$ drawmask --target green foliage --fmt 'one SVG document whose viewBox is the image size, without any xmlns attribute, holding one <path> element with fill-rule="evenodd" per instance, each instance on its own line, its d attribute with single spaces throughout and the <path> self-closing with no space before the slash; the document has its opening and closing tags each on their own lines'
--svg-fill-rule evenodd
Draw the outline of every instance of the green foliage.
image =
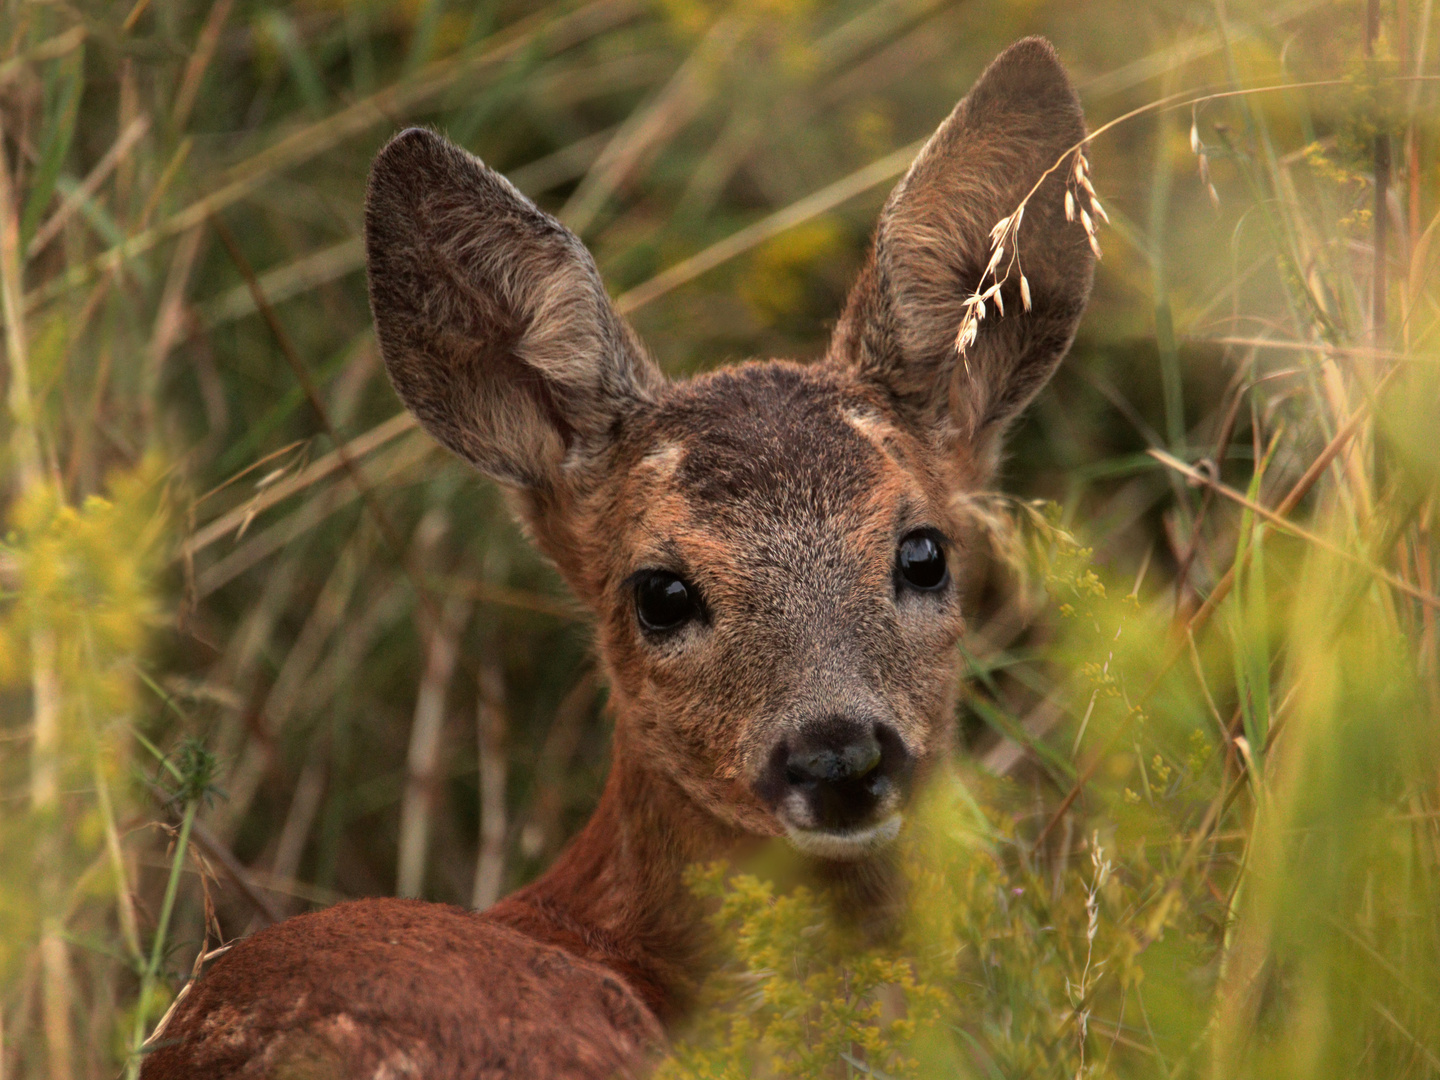
<svg viewBox="0 0 1440 1080">
<path fill-rule="evenodd" d="M 911 1055 L 919 1033 L 931 1031 L 939 1022 L 943 998 L 934 988 L 919 981 L 904 951 L 866 952 L 857 929 L 839 925 L 826 904 L 804 886 L 776 895 L 774 885 L 749 874 L 728 879 L 724 863 L 695 868 L 689 883 L 697 895 L 715 902 L 709 923 L 729 951 L 709 979 L 695 1009 L 701 1020 L 657 1075 L 664 1077 L 740 1078 L 761 1075 L 800 1077 L 828 1075 L 854 1057 L 891 1076 L 917 1076 L 920 1061 Z M 886 1005 L 899 994 L 904 1015 L 887 1015 Z"/>
<path fill-rule="evenodd" d="M 135 804 L 130 775 L 131 731 L 142 706 L 136 665 L 146 663 L 147 644 L 162 615 L 156 580 L 158 558 L 169 528 L 160 463 L 154 457 L 108 478 L 107 497 L 92 494 L 76 507 L 53 485 L 41 481 L 25 491 L 11 504 L 10 530 L 1 549 L 15 585 L 0 608 L 0 694 L 11 699 L 28 693 L 35 713 L 27 755 L 0 755 L 0 777 L 16 811 L 0 815 L 0 881 L 14 884 L 0 890 L 0 986 L 14 985 L 39 941 L 54 940 L 64 918 L 78 934 L 85 921 L 77 913 L 103 911 L 119 897 L 129 906 L 127 871 L 119 847 L 118 829 Z M 118 948 L 136 950 L 133 916 L 128 911 Z"/>
<path fill-rule="evenodd" d="M 681 1043 L 666 1077 L 953 1075 L 984 1077 L 1181 1076 L 1393 1076 L 1425 1067 L 1440 979 L 1437 853 L 1432 812 L 1440 747 L 1415 675 L 1413 647 L 1387 630 L 1381 598 L 1368 589 L 1341 605 L 1313 579 L 1339 570 L 1320 556 L 1284 589 L 1283 600 L 1300 606 L 1273 644 L 1294 678 L 1274 721 L 1286 727 L 1282 754 L 1266 765 L 1255 751 L 1225 753 L 1195 714 L 1195 672 L 1164 671 L 1165 636 L 1134 597 L 1104 587 L 1084 550 L 1045 513 L 1023 506 L 1020 531 L 1029 531 L 1037 575 L 1071 610 L 1061 654 L 1071 659 L 1069 735 L 1093 749 L 1095 766 L 1086 786 L 1088 837 L 1073 818 L 1037 846 L 1033 802 L 1013 784 L 947 776 L 932 784 L 905 835 L 908 912 L 898 944 L 877 951 L 835 925 L 826 908 L 802 888 L 789 893 L 717 865 L 695 874 L 695 890 L 715 903 L 712 920 L 728 951 L 703 991 L 701 1017 Z M 1131 702 L 1158 679 L 1179 685 L 1150 691 L 1146 710 Z M 1234 637 L 1245 624 L 1215 625 L 1210 637 Z"/>
</svg>

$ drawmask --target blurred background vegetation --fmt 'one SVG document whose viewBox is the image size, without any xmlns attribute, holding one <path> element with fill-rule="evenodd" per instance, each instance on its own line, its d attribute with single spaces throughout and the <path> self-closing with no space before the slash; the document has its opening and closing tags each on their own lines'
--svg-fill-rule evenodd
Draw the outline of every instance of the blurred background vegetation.
<svg viewBox="0 0 1440 1080">
<path fill-rule="evenodd" d="M 958 787 L 941 784 L 917 836 L 916 916 L 907 963 L 825 959 L 813 901 L 704 877 L 737 941 L 675 1066 L 678 1075 L 1440 1076 L 1440 711 L 1436 586 L 1440 443 L 1436 34 L 1432 0 L 1095 0 L 560 0 L 301 0 L 5 1 L 0 19 L 0 269 L 6 396 L 0 598 L 0 1076 L 68 1080 L 133 1072 L 140 1046 L 210 949 L 273 920 L 348 897 L 397 893 L 481 906 L 539 873 L 584 819 L 606 773 L 607 723 L 586 620 L 506 516 L 497 493 L 417 431 L 388 388 L 370 327 L 360 247 L 364 175 L 375 150 L 401 125 L 430 123 L 481 156 L 588 241 L 620 307 L 675 376 L 751 355 L 817 356 L 862 258 L 876 210 L 910 156 L 1001 47 L 1030 32 L 1055 41 L 1098 128 L 1089 159 L 1110 219 L 1094 300 L 1071 357 L 1016 431 L 992 518 L 998 556 L 975 583 Z"/>
</svg>

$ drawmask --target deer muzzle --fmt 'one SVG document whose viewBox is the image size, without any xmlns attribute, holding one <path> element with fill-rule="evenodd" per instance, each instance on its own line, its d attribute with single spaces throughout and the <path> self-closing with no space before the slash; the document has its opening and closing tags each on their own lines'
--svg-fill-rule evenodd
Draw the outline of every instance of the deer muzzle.
<svg viewBox="0 0 1440 1080">
<path fill-rule="evenodd" d="M 824 859 L 847 860 L 860 859 L 891 842 L 897 834 L 915 760 L 897 732 L 886 723 L 837 716 L 807 723 L 782 737 L 774 747 L 754 788 L 780 820 L 791 843 L 804 853 Z"/>
</svg>

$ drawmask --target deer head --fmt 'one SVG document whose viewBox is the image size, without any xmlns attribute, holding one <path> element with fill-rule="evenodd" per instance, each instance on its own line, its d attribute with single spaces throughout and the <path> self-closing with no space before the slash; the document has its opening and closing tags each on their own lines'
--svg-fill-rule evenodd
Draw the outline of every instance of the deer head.
<svg viewBox="0 0 1440 1080">
<path fill-rule="evenodd" d="M 958 677 L 957 639 L 965 622 L 956 580 L 978 543 L 963 502 L 992 479 L 1004 429 L 1048 379 L 1068 348 L 1090 290 L 1093 259 L 1083 227 L 1065 219 L 1066 155 L 1084 136 L 1081 108 L 1050 45 L 1032 38 L 1005 51 L 936 132 L 882 209 L 870 258 L 820 362 L 754 361 L 682 381 L 667 381 L 613 306 L 582 242 L 477 159 L 426 129 L 405 130 L 384 149 L 373 167 L 365 215 L 371 298 L 385 362 L 399 395 L 435 438 L 505 487 L 529 533 L 595 615 L 617 719 L 617 764 L 669 780 L 704 814 L 738 835 L 785 836 L 804 853 L 829 861 L 863 858 L 895 836 L 911 784 L 949 748 Z M 991 228 L 1029 196 L 1016 245 L 1028 288 L 1022 299 L 1018 271 L 1000 289 L 1005 315 L 986 319 L 962 357 L 955 344 L 965 307 L 992 256 Z"/>
</svg>

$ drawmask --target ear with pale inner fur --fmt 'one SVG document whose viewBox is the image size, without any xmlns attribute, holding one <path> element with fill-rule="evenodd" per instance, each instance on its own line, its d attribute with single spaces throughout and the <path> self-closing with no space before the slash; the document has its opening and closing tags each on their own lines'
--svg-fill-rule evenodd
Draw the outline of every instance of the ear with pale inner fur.
<svg viewBox="0 0 1440 1080">
<path fill-rule="evenodd" d="M 1060 159 L 1085 136 L 1081 107 L 1051 44 L 1033 37 L 1017 43 L 996 59 L 928 142 L 888 200 L 879 219 L 871 257 L 851 295 L 831 346 L 831 356 L 851 365 L 866 380 L 879 387 L 903 419 L 928 431 L 967 442 L 984 472 L 993 467 L 1003 429 L 1047 381 L 1069 347 L 1090 290 L 1094 259 L 1083 226 L 1065 219 L 1063 194 L 1073 168 L 1073 155 Z M 975 341 L 962 357 L 955 347 L 967 297 L 973 294 L 992 255 L 991 229 L 1014 211 L 1044 173 L 1060 163 L 1029 200 L 1020 224 L 1018 250 L 1006 250 L 997 277 L 1009 276 L 1002 290 L 1003 316 L 992 299 Z M 1028 283 L 1032 310 L 1025 311 L 1019 283 L 1022 271 Z"/>
<path fill-rule="evenodd" d="M 386 366 L 398 394 L 432 436 L 492 477 L 517 487 L 546 489 L 562 481 L 567 469 L 601 450 L 626 410 L 647 397 L 661 378 L 609 301 L 591 257 L 580 240 L 476 158 L 426 129 L 409 129 L 385 146 L 372 166 L 366 202 L 365 233 L 371 304 Z"/>
</svg>

